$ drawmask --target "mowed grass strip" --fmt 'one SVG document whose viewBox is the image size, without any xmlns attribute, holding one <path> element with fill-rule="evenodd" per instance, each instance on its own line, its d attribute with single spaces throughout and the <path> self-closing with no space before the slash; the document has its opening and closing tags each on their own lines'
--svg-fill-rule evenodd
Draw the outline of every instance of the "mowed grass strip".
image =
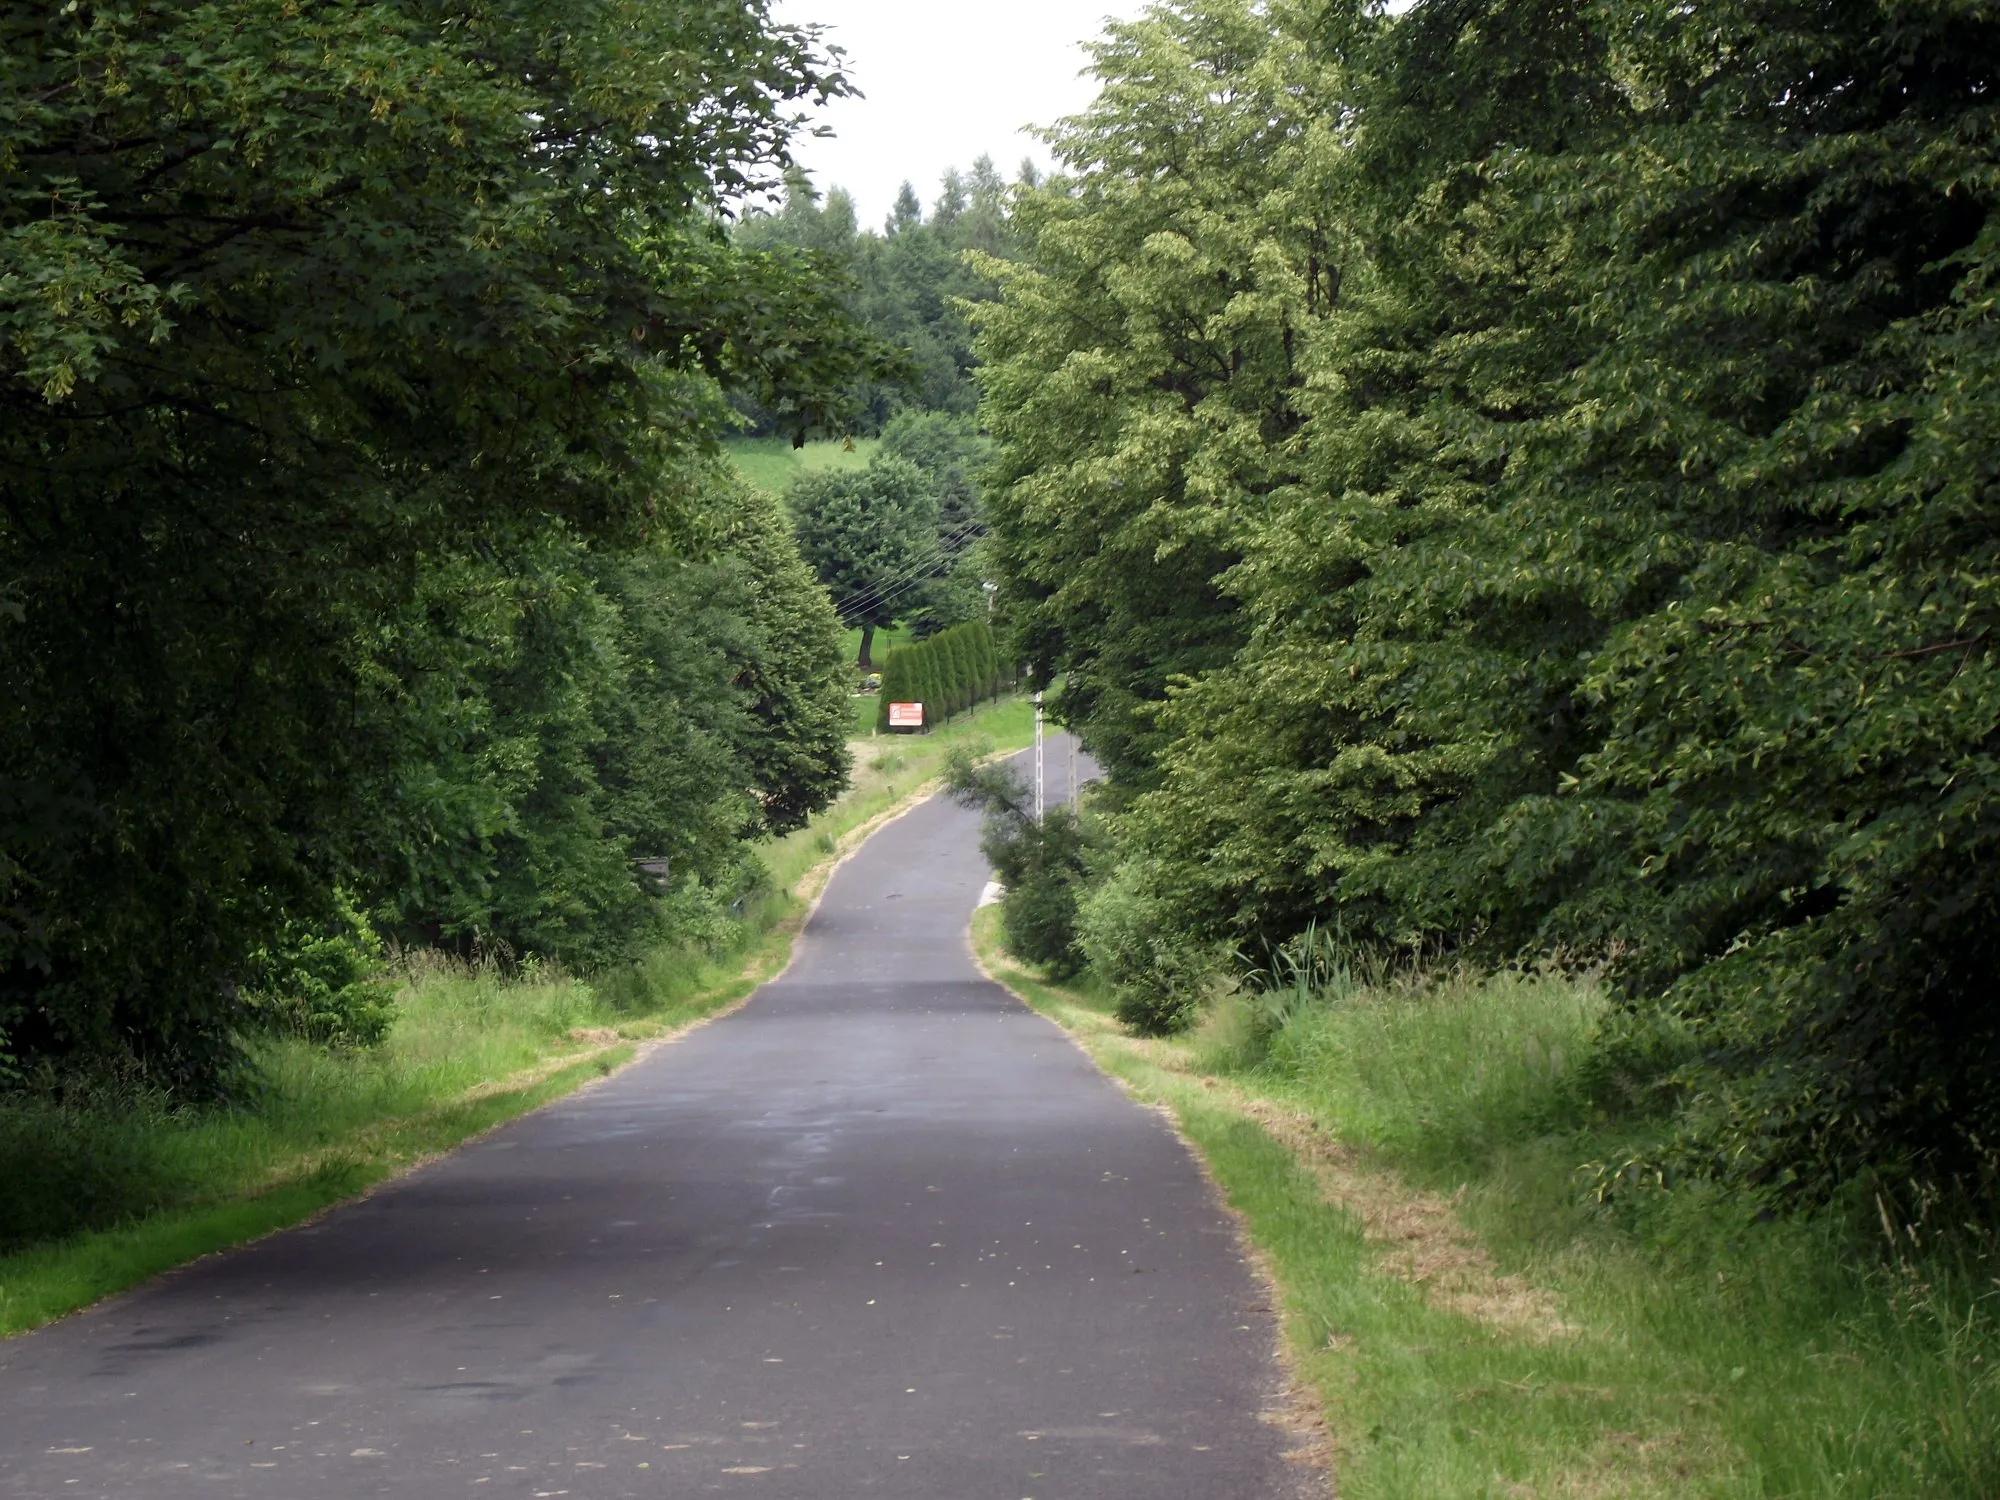
<svg viewBox="0 0 2000 1500">
<path fill-rule="evenodd" d="M 723 444 L 728 458 L 742 478 L 781 497 L 795 475 L 810 470 L 864 468 L 880 445 L 878 439 L 833 440 L 812 442 L 795 449 L 788 437 L 734 438 Z"/>
<path fill-rule="evenodd" d="M 808 904 L 837 858 L 876 822 L 921 795 L 953 745 L 1016 749 L 1032 735 L 1032 708 L 1008 699 L 928 736 L 862 745 L 851 790 L 806 829 L 759 849 L 771 879 L 732 943 L 713 953 L 661 948 L 636 966 L 584 982 L 548 965 L 471 965 L 431 954 L 412 954 L 401 969 L 397 1021 L 382 1046 L 334 1053 L 297 1040 L 263 1039 L 252 1044 L 256 1088 L 232 1107 L 180 1107 L 153 1092 L 117 1085 L 0 1095 L 0 1336 L 22 1333 L 183 1263 L 296 1223 L 616 1069 L 646 1045 L 727 1009 L 783 967 Z"/>
<path fill-rule="evenodd" d="M 1600 997 L 1561 978 L 1514 975 L 1362 988 L 1331 1005 L 1261 1019 L 1247 996 L 1223 1004 L 1197 1032 L 1165 1041 L 1131 1037 L 1089 984 L 1052 986 L 1004 954 L 997 907 L 974 920 L 973 945 L 990 972 L 1067 1031 L 1136 1097 L 1166 1106 L 1209 1168 L 1277 1284 L 1293 1370 L 1321 1402 L 1331 1433 L 1338 1493 L 1347 1500 L 1453 1500 L 1457 1497 L 1988 1497 L 2000 1495 L 2000 1324 L 1992 1264 L 1967 1255 L 1890 1263 L 1833 1217 L 1770 1220 L 1695 1187 L 1657 1195 L 1617 1215 L 1597 1208 L 1583 1191 L 1577 1164 L 1618 1144 L 1608 1127 L 1577 1120 L 1565 1072 L 1586 1052 Z"/>
</svg>

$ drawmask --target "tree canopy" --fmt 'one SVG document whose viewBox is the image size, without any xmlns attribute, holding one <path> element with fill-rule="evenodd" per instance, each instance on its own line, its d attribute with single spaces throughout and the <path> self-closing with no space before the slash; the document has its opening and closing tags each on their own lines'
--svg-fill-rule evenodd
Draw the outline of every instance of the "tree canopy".
<svg viewBox="0 0 2000 1500">
<path fill-rule="evenodd" d="M 1316 923 L 1389 953 L 1443 952 L 1503 962 L 1560 952 L 1607 963 L 1625 1009 L 1605 1056 L 1680 1122 L 1665 1166 L 1820 1193 L 1860 1167 L 1976 1182 L 2000 1136 L 2000 1012 L 1992 998 L 2000 710 L 1992 444 L 2000 23 L 1966 6 L 1424 0 L 1395 17 L 1361 4 L 1184 0 L 1112 29 L 1097 51 L 1098 102 L 1056 134 L 1062 174 L 1014 205 L 1015 262 L 982 262 L 1003 297 L 975 311 L 986 424 L 998 441 L 992 552 L 1020 651 L 1044 678 L 1067 673 L 1063 708 L 1114 775 L 1120 893 L 1201 942 L 1277 943 Z"/>
<path fill-rule="evenodd" d="M 1010 188 L 988 158 L 981 157 L 967 174 L 948 171 L 928 219 L 913 185 L 905 183 L 881 232 L 859 227 L 851 198 L 837 186 L 822 196 L 802 171 L 789 174 L 778 210 L 747 214 L 734 234 L 737 244 L 769 251 L 788 250 L 809 253 L 831 284 L 839 285 L 850 313 L 877 339 L 907 354 L 907 367 L 894 377 L 863 380 L 851 388 L 851 432 L 868 436 L 883 431 L 899 410 L 971 414 L 977 402 L 970 331 L 960 304 L 992 297 L 992 280 L 967 263 L 967 251 L 1002 257 L 1010 253 Z M 738 399 L 755 433 L 803 431 L 796 416 L 751 399 Z"/>
<path fill-rule="evenodd" d="M 361 884 L 437 926 L 499 922 L 528 942 L 578 950 L 634 884 L 608 828 L 650 839 L 643 815 L 599 803 L 607 729 L 590 697 L 631 665 L 656 606 L 684 624 L 700 590 L 691 576 L 656 590 L 656 556 L 747 557 L 783 544 L 737 535 L 699 450 L 722 425 L 730 389 L 828 421 L 879 362 L 835 295 L 790 256 L 734 246 L 716 225 L 720 201 L 778 176 L 794 104 L 845 90 L 809 31 L 771 24 L 765 6 L 418 4 L 0 7 L 0 695 L 0 1055 L 122 1054 L 169 1080 L 209 1087 L 227 1071 L 249 957 L 291 921 L 334 912 L 342 884 Z M 747 709 L 836 777 L 814 721 L 811 629 L 770 620 Z M 824 776 L 764 797 L 780 826 L 826 788 Z M 514 850 L 477 876 L 436 871 L 452 849 Z M 767 742 L 757 776 L 780 776 L 784 756 Z M 723 821 L 756 822 L 755 797 Z M 734 752 L 759 760 L 748 726 Z"/>
<path fill-rule="evenodd" d="M 841 620 L 862 630 L 857 666 L 870 668 L 873 631 L 892 625 L 922 599 L 919 590 L 937 563 L 938 493 L 932 478 L 907 460 L 879 455 L 865 469 L 808 471 L 795 479 L 787 495 L 800 552 L 830 593 Z"/>
</svg>

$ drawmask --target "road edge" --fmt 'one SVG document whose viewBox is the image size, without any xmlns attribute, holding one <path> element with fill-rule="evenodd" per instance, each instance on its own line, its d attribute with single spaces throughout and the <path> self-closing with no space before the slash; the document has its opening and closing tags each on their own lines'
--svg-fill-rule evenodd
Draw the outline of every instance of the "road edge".
<svg viewBox="0 0 2000 1500">
<path fill-rule="evenodd" d="M 1257 1416 L 1285 1433 L 1293 1445 L 1283 1456 L 1302 1475 L 1298 1500 L 1332 1500 L 1338 1493 L 1335 1442 L 1320 1391 L 1300 1368 L 1294 1345 L 1295 1324 L 1271 1258 L 1257 1240 L 1248 1216 L 1233 1204 L 1212 1160 L 1189 1132 L 1172 1102 L 1148 1095 L 1140 1085 L 1105 1066 L 1077 1030 L 1055 1009 L 1038 1003 L 1030 989 L 1014 981 L 1022 978 L 1037 984 L 1006 951 L 998 936 L 999 910 L 994 906 L 975 908 L 964 931 L 965 946 L 978 972 L 1025 1007 L 1048 1022 L 1130 1101 L 1158 1118 L 1180 1143 L 1207 1186 L 1213 1203 L 1234 1225 L 1238 1253 L 1267 1301 L 1274 1332 L 1272 1359 L 1279 1378 L 1278 1389 Z M 1262 1130 L 1262 1124 L 1246 1113 L 1242 1120 Z M 990 941 L 982 942 L 981 928 L 987 929 Z"/>
</svg>

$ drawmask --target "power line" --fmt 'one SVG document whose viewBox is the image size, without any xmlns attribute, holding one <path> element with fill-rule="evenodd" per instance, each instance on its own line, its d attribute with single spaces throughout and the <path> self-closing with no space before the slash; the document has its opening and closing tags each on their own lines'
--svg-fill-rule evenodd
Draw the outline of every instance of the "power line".
<svg viewBox="0 0 2000 1500">
<path fill-rule="evenodd" d="M 930 572 L 925 572 L 909 578 L 898 587 L 887 590 L 877 598 L 865 602 L 869 611 L 883 609 L 926 584 L 935 581 L 936 575 Z"/>
<path fill-rule="evenodd" d="M 846 600 L 839 609 L 843 617 L 890 602 L 935 577 L 938 564 L 956 557 L 953 547 L 983 525 L 981 521 L 973 520 L 936 539 L 909 565 L 911 570 L 880 581 Z"/>
<path fill-rule="evenodd" d="M 891 578 L 870 585 L 853 595 L 853 602 L 867 602 L 874 595 L 900 585 L 913 577 L 921 576 L 939 563 L 958 555 L 953 549 L 975 530 L 983 526 L 982 522 L 973 520 L 928 541 L 914 556 L 913 572 L 899 572 Z"/>
<path fill-rule="evenodd" d="M 929 570 L 910 576 L 894 588 L 884 588 L 877 596 L 862 600 L 857 607 L 871 612 L 883 609 L 926 584 L 936 581 L 937 575 Z"/>
<path fill-rule="evenodd" d="M 936 567 L 937 558 L 919 564 L 912 574 L 901 574 L 872 586 L 868 591 L 851 596 L 840 607 L 840 613 L 846 618 L 873 612 L 910 591 L 934 580 L 939 576 Z"/>
</svg>

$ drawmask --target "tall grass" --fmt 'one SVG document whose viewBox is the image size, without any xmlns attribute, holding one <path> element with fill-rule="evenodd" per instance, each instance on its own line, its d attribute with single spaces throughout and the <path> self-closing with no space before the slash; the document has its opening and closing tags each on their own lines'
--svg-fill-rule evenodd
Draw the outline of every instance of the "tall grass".
<svg viewBox="0 0 2000 1500">
<path fill-rule="evenodd" d="M 1251 994 L 1227 1002 L 1194 1045 L 1207 1065 L 1305 1113 L 1413 1186 L 1453 1196 L 1461 1219 L 1506 1271 L 1552 1292 L 1579 1333 L 1533 1359 L 1531 1378 L 1636 1395 L 1660 1449 L 1688 1448 L 1691 1431 L 1709 1436 L 1679 1458 L 1684 1493 L 1724 1496 L 2000 1496 L 2000 1281 L 1985 1230 L 1963 1227 L 1940 1248 L 1890 1247 L 1843 1209 L 1779 1216 L 1702 1184 L 1630 1186 L 1609 1206 L 1589 1191 L 1585 1164 L 1622 1155 L 1650 1125 L 1597 1106 L 1589 1082 L 1605 999 L 1588 980 L 1506 972 L 1329 985 L 1269 1024 Z M 1494 1378 L 1484 1351 L 1438 1346 L 1424 1383 L 1467 1392 Z M 1456 1403 L 1440 1431 L 1474 1412 Z"/>
<path fill-rule="evenodd" d="M 1344 962 L 1331 943 L 1317 956 L 1295 952 L 1215 1004 L 1195 1033 L 1162 1043 L 1123 1036 L 1091 986 L 1054 987 L 1016 970 L 1004 977 L 1083 1039 L 1108 1070 L 1173 1107 L 1278 1275 L 1297 1367 L 1319 1389 L 1338 1441 L 1338 1491 L 1350 1500 L 1547 1496 L 1992 1500 L 2000 1490 L 2000 1269 L 1982 1225 L 1883 1225 L 1869 1189 L 1818 1214 L 1773 1214 L 1702 1184 L 1626 1185 L 1606 1203 L 1589 1164 L 1629 1154 L 1655 1126 L 1605 1104 L 1596 1046 L 1607 998 L 1587 979 L 1535 973 L 1393 974 Z M 997 925 L 982 913 L 982 951 L 996 952 Z"/>
</svg>

